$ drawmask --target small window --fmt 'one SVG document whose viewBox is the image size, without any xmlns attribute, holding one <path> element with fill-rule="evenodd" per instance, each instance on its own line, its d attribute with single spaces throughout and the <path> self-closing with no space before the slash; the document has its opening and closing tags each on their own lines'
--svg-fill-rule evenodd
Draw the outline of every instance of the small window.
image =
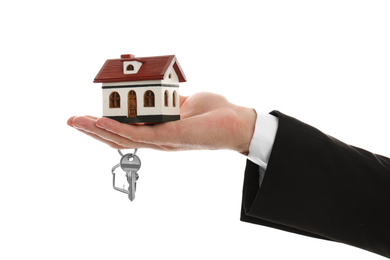
<svg viewBox="0 0 390 260">
<path fill-rule="evenodd" d="M 177 94 L 175 90 L 173 93 L 173 107 L 176 107 L 176 100 L 177 96 L 176 98 Z"/>
<path fill-rule="evenodd" d="M 113 92 L 110 94 L 109 101 L 109 107 L 112 108 L 120 108 L 120 96 L 118 92 Z"/>
<path fill-rule="evenodd" d="M 155 96 L 153 92 L 154 91 L 149 90 L 145 92 L 144 97 L 144 107 L 155 107 Z"/>
<path fill-rule="evenodd" d="M 170 72 L 169 77 L 170 80 L 172 78 L 172 74 Z"/>
<path fill-rule="evenodd" d="M 168 107 L 169 106 L 168 97 L 168 93 L 167 89 L 164 93 L 164 103 L 165 107 Z"/>
<path fill-rule="evenodd" d="M 126 68 L 127 71 L 134 71 L 134 66 L 131 64 L 129 64 Z"/>
</svg>

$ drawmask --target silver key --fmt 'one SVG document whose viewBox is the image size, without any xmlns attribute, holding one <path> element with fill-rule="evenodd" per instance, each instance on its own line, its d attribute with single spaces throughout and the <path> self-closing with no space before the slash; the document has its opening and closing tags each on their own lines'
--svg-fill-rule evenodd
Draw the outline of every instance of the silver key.
<svg viewBox="0 0 390 260">
<path fill-rule="evenodd" d="M 140 159 L 137 155 L 133 154 L 126 154 L 124 155 L 123 155 L 120 162 L 120 166 L 126 173 L 127 180 L 129 184 L 128 191 L 128 196 L 131 202 L 132 201 L 133 201 L 135 197 L 136 187 L 136 181 L 137 181 L 139 176 L 138 176 L 137 172 L 140 168 L 141 167 L 141 163 Z"/>
</svg>

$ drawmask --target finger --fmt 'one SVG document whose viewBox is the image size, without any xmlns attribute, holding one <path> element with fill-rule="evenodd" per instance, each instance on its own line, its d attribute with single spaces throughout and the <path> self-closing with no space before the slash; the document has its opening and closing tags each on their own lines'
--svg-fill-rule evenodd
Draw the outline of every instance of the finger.
<svg viewBox="0 0 390 260">
<path fill-rule="evenodd" d="M 132 125 L 120 123 L 114 120 L 102 117 L 103 118 L 99 118 L 96 122 L 96 127 L 97 127 L 105 131 L 107 131 L 111 133 L 131 140 L 138 143 L 143 142 L 143 136 L 153 134 L 153 126 L 147 125 Z"/>
<path fill-rule="evenodd" d="M 104 140 L 116 144 L 121 147 L 126 148 L 151 148 L 158 149 L 154 146 L 149 144 L 138 143 L 128 138 L 121 136 L 115 134 L 109 131 L 96 127 L 96 120 L 92 118 L 88 117 L 75 117 L 72 122 L 74 127 L 78 129 L 91 134 L 100 138 L 99 140 L 103 139 Z"/>
<path fill-rule="evenodd" d="M 90 116 L 92 115 L 87 115 L 84 117 L 90 118 L 96 120 L 100 117 Z"/>
<path fill-rule="evenodd" d="M 82 133 L 87 135 L 93 138 L 94 139 L 99 141 L 111 147 L 112 148 L 119 150 L 123 149 L 127 149 L 127 147 L 124 147 L 108 140 L 102 138 L 92 133 L 85 131 L 82 129 L 76 129 Z"/>
<path fill-rule="evenodd" d="M 67 122 L 67 126 L 68 125 L 72 127 L 74 127 L 73 122 L 73 120 L 78 116 L 73 116 L 69 118 Z M 91 116 L 89 115 L 85 115 L 87 116 L 83 116 L 89 118 L 96 120 L 99 118 L 97 117 Z"/>
<path fill-rule="evenodd" d="M 152 148 L 157 150 L 168 151 L 174 151 L 178 150 L 178 149 L 170 147 L 164 146 L 146 147 L 139 146 L 133 146 L 131 147 L 127 146 L 123 146 L 119 144 L 113 142 L 109 140 L 104 139 L 97 135 L 93 133 L 88 132 L 82 129 L 76 129 L 80 132 L 93 138 L 94 139 L 99 141 L 117 150 L 127 149 L 144 148 Z"/>
<path fill-rule="evenodd" d="M 98 118 L 96 125 L 99 127 L 115 134 L 124 137 L 129 138 L 135 142 L 140 143 L 169 147 L 179 150 L 196 149 L 204 148 L 204 144 L 202 142 L 196 143 L 205 138 L 204 133 L 207 133 L 208 129 L 204 127 L 204 122 L 202 122 L 202 117 L 190 119 L 191 123 L 187 119 L 171 122 L 163 123 L 151 126 L 149 125 L 139 126 L 127 125 L 105 118 Z"/>
<path fill-rule="evenodd" d="M 106 137 L 111 135 L 111 133 L 106 134 L 102 134 L 102 136 L 97 135 L 95 132 L 87 132 L 92 130 L 88 129 L 90 130 L 83 129 L 83 128 L 80 123 L 81 122 L 76 122 L 76 125 L 73 124 L 73 120 L 77 117 L 75 116 L 74 116 L 70 118 L 69 117 L 68 124 L 69 125 L 75 128 L 81 132 L 97 140 L 106 144 L 115 149 L 123 149 L 144 148 L 150 148 L 159 150 L 170 151 L 177 150 L 177 149 L 167 146 L 166 146 L 143 144 L 136 143 L 130 147 L 128 142 L 127 141 L 127 146 L 123 146 L 123 142 L 121 142 L 114 138 L 112 138 Z M 98 119 L 98 117 L 88 116 L 84 116 L 84 118 L 88 118 L 93 120 Z M 83 117 L 80 117 L 76 120 L 82 120 Z M 115 139 L 114 141 L 111 139 Z"/>
<path fill-rule="evenodd" d="M 74 126 L 73 123 L 74 118 L 76 118 L 76 116 L 73 116 L 69 118 L 67 122 L 67 125 L 73 127 Z"/>
<path fill-rule="evenodd" d="M 188 96 L 181 96 L 181 94 L 179 99 L 180 101 L 180 107 L 181 107 L 183 103 L 187 100 Z"/>
</svg>

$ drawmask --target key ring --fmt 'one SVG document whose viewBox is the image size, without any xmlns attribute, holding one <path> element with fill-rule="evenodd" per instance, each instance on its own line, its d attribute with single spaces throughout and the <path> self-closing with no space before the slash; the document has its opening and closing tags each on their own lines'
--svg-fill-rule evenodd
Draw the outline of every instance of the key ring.
<svg viewBox="0 0 390 260">
<path fill-rule="evenodd" d="M 137 155 L 136 154 L 138 150 L 138 148 L 135 148 L 134 151 L 133 155 Z M 123 157 L 123 152 L 122 154 L 121 150 L 117 150 L 121 157 Z"/>
<path fill-rule="evenodd" d="M 117 150 L 122 159 L 121 158 L 121 162 L 117 164 L 113 167 L 111 171 L 113 176 L 113 179 L 112 184 L 114 189 L 121 192 L 129 195 L 129 199 L 132 201 L 134 199 L 136 180 L 138 180 L 138 175 L 136 172 L 132 175 L 133 177 L 129 179 L 130 176 L 129 176 L 127 171 L 125 169 L 126 173 L 126 177 L 129 183 L 129 189 L 120 188 L 115 185 L 116 181 L 115 180 L 115 170 L 120 167 L 124 170 L 122 164 L 121 166 L 122 161 L 126 155 L 127 156 L 136 157 L 138 160 L 138 166 L 140 166 L 140 161 L 138 157 L 136 154 L 139 148 L 135 148 L 133 153 L 127 154 L 124 155 L 121 151 L 122 150 Z"/>
</svg>

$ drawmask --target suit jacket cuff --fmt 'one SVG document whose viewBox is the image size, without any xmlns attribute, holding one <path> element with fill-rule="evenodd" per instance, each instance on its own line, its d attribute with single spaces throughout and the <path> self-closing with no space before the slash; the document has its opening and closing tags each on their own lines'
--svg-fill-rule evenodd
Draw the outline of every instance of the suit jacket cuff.
<svg viewBox="0 0 390 260">
<path fill-rule="evenodd" d="M 323 133 L 317 129 L 279 112 L 275 111 L 271 113 L 279 117 L 279 125 L 264 178 L 260 189 L 259 182 L 259 166 L 248 160 L 245 174 L 242 204 L 241 220 L 272 227 L 305 235 L 341 242 L 390 257 L 390 227 L 389 223 L 390 215 L 390 209 L 388 202 L 390 195 L 390 159 L 344 143 Z"/>
</svg>

